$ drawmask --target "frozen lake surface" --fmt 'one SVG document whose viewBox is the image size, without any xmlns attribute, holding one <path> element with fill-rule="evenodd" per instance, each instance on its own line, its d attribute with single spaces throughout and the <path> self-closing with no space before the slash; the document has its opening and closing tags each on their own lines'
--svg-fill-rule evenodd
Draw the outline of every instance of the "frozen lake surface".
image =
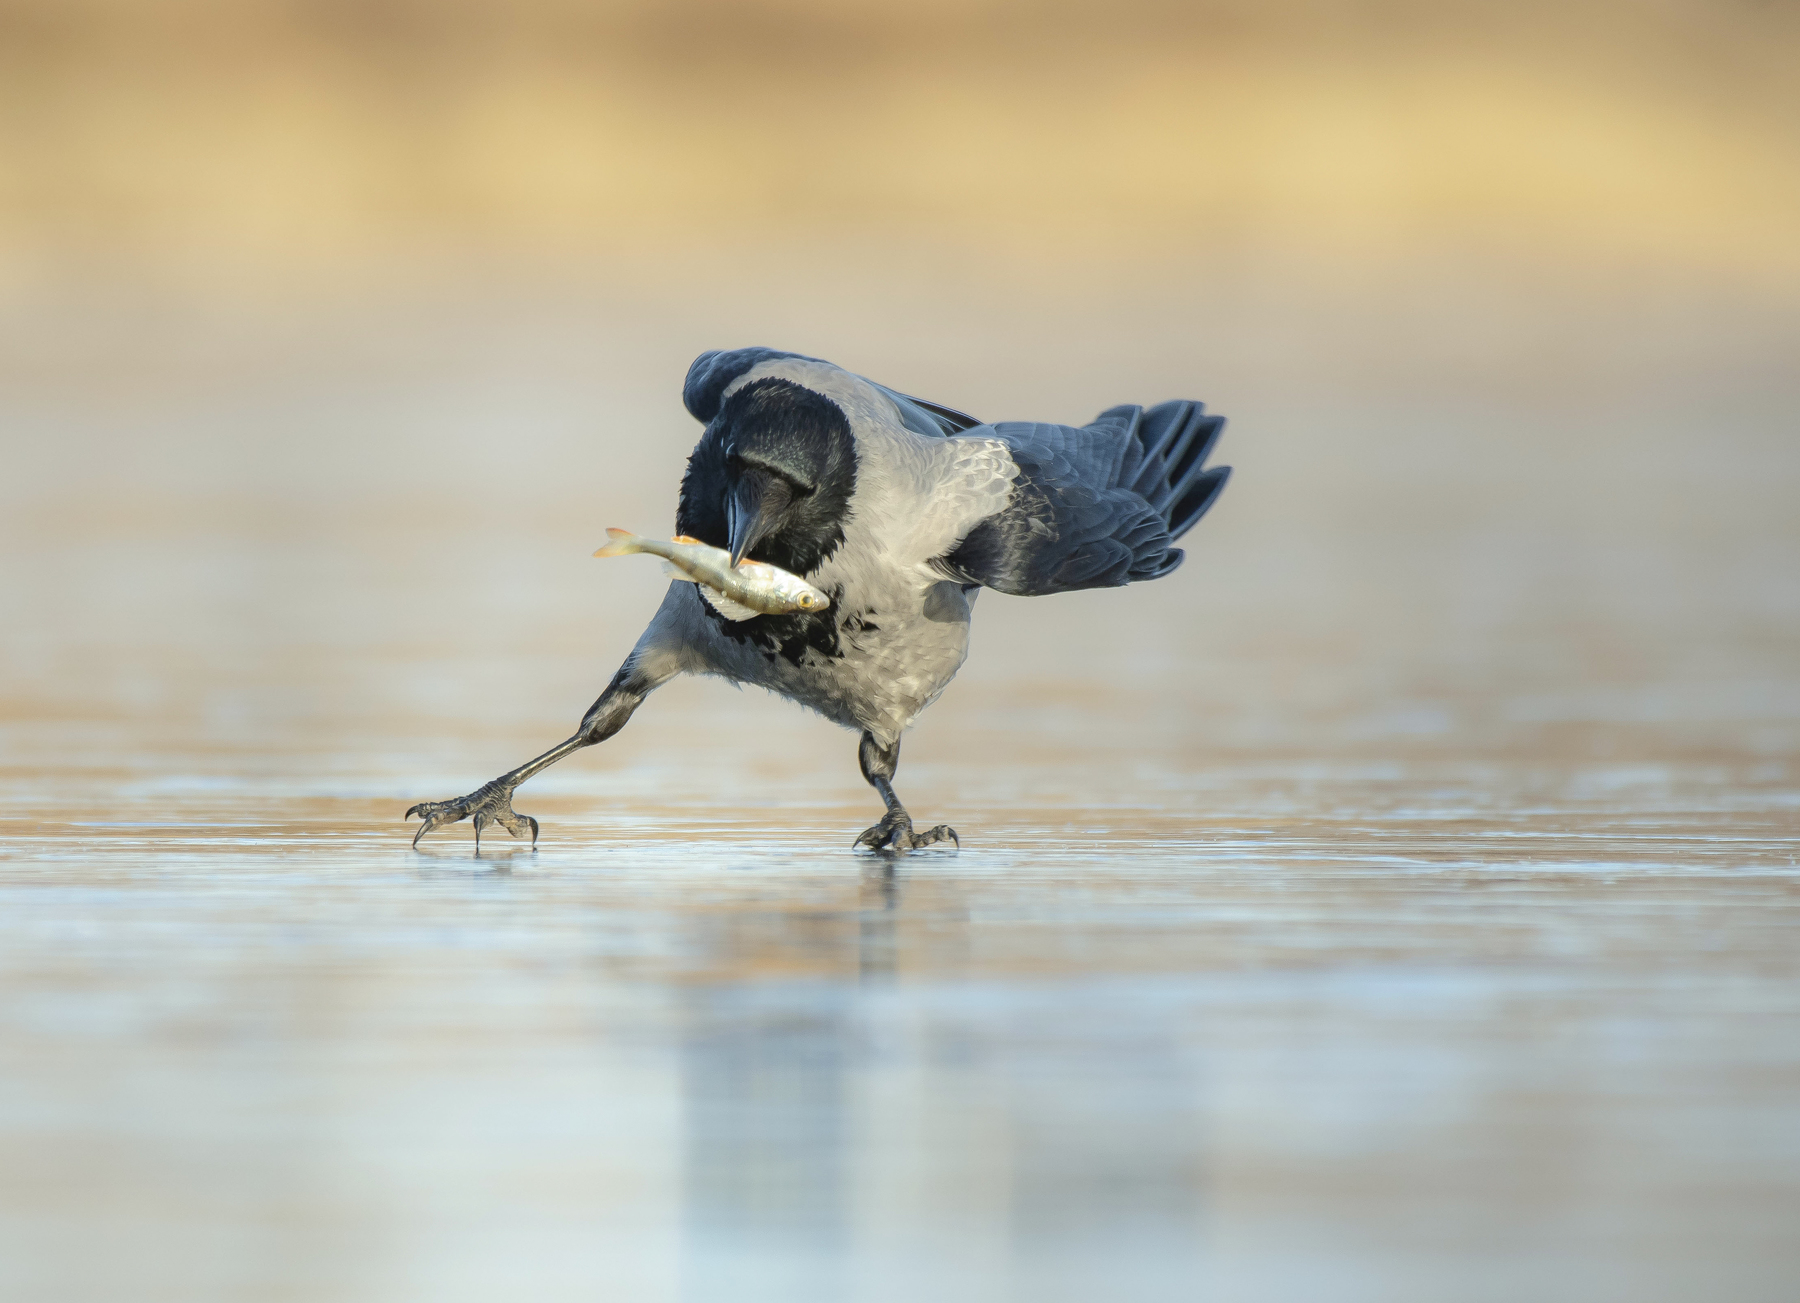
<svg viewBox="0 0 1800 1303">
<path fill-rule="evenodd" d="M 1341 765 L 1211 772 L 1204 807 L 1135 809 L 1122 791 L 993 814 L 945 772 L 918 786 L 947 793 L 931 810 L 968 828 L 966 850 L 883 861 L 846 851 L 869 802 L 759 809 L 745 803 L 536 802 L 549 826 L 535 855 L 498 836 L 476 862 L 464 827 L 411 854 L 390 796 L 282 794 L 257 785 L 136 776 L 113 805 L 76 800 L 66 777 L 24 783 L 54 816 L 12 819 L 0 882 L 7 1292 L 14 1297 L 551 1298 L 1521 1298 L 1781 1298 L 1790 1283 L 1800 1199 L 1800 1004 L 1793 790 L 1746 774 L 1609 766 L 1549 771 Z"/>
</svg>

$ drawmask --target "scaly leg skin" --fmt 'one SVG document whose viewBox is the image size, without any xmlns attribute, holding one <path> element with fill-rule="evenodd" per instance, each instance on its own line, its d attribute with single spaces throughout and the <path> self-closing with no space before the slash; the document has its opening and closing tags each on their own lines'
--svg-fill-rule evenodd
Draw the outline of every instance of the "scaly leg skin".
<svg viewBox="0 0 1800 1303">
<path fill-rule="evenodd" d="M 875 851 L 887 849 L 906 851 L 948 840 L 960 850 L 960 840 L 955 830 L 947 825 L 939 825 L 921 833 L 914 833 L 912 821 L 893 789 L 891 781 L 897 769 L 899 743 L 897 739 L 888 747 L 881 746 L 870 732 L 864 731 L 859 748 L 859 762 L 864 778 L 881 794 L 888 811 L 878 824 L 864 831 L 852 846 L 866 846 Z"/>
<path fill-rule="evenodd" d="M 517 813 L 511 807 L 512 793 L 517 784 L 496 778 L 465 797 L 443 801 L 421 802 L 409 808 L 404 817 L 409 820 L 416 815 L 423 820 L 411 843 L 416 847 L 425 834 L 445 825 L 473 817 L 475 832 L 475 849 L 479 855 L 481 831 L 490 823 L 498 823 L 517 839 L 529 827 L 534 851 L 539 833 L 539 823 L 534 817 Z"/>
<path fill-rule="evenodd" d="M 482 830 L 491 823 L 499 823 L 516 839 L 529 828 L 534 852 L 540 828 L 537 819 L 513 811 L 511 802 L 514 790 L 533 775 L 574 751 L 602 742 L 621 729 L 649 693 L 675 672 L 672 666 L 659 675 L 648 672 L 642 663 L 649 660 L 635 650 L 597 701 L 589 709 L 577 734 L 523 765 L 491 781 L 466 796 L 451 800 L 419 802 L 406 810 L 406 820 L 418 814 L 423 822 L 412 840 L 414 848 L 427 833 L 464 819 L 473 818 L 477 855 Z"/>
</svg>

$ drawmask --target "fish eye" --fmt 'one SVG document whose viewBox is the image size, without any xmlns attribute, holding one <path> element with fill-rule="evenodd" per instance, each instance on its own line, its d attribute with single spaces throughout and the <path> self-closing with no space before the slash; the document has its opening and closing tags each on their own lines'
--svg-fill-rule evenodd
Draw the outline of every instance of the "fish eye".
<svg viewBox="0 0 1800 1303">
<path fill-rule="evenodd" d="M 814 598 L 809 594 L 802 594 L 799 599 L 799 605 L 804 609 L 810 609 L 814 604 Z"/>
</svg>

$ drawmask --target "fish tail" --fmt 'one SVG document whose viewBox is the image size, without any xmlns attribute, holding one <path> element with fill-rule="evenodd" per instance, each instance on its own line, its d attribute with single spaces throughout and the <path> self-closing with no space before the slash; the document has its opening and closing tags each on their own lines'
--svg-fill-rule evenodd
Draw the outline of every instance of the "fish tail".
<svg viewBox="0 0 1800 1303">
<path fill-rule="evenodd" d="M 633 554 L 643 550 L 639 544 L 637 536 L 626 530 L 608 527 L 607 533 L 611 541 L 593 553 L 593 557 L 612 557 Z"/>
</svg>

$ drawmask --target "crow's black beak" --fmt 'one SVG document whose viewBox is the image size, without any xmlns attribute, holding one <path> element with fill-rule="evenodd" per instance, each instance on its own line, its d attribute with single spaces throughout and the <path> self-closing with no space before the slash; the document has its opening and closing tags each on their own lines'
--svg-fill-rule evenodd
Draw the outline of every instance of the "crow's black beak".
<svg viewBox="0 0 1800 1303">
<path fill-rule="evenodd" d="M 745 467 L 740 474 L 727 502 L 728 548 L 734 568 L 769 533 L 793 499 L 793 488 L 785 479 L 755 467 Z"/>
</svg>

